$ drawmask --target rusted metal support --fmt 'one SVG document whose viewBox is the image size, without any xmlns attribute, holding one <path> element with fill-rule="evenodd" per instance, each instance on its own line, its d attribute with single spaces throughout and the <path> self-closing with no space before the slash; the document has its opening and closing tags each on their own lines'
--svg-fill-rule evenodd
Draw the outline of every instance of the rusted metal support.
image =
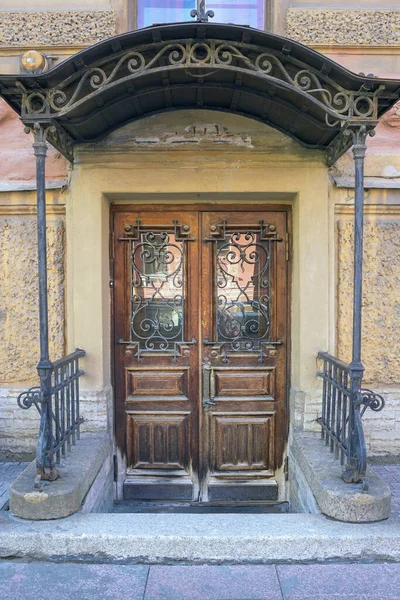
<svg viewBox="0 0 400 600">
<path fill-rule="evenodd" d="M 34 123 L 34 142 L 33 146 L 36 159 L 37 213 L 38 259 L 39 305 L 40 343 L 40 358 L 37 369 L 40 380 L 40 394 L 41 414 L 39 435 L 36 452 L 37 474 L 35 481 L 35 487 L 40 487 L 40 480 L 48 480 L 52 481 L 58 478 L 59 473 L 55 465 L 54 457 L 52 449 L 53 445 L 53 431 L 51 398 L 53 365 L 49 359 L 48 310 L 47 261 L 46 234 L 46 203 L 45 180 L 45 166 L 47 150 L 47 144 L 46 137 L 51 128 L 48 124 Z M 25 131 L 30 132 L 29 128 Z"/>
<path fill-rule="evenodd" d="M 374 131 L 365 124 L 349 127 L 347 134 L 353 137 L 353 152 L 355 168 L 355 195 L 354 218 L 354 271 L 352 360 L 349 366 L 351 401 L 351 407 L 348 426 L 349 446 L 346 468 L 343 474 L 343 481 L 350 483 L 359 483 L 366 474 L 366 449 L 360 411 L 363 400 L 361 390 L 364 367 L 361 359 L 362 341 L 361 337 L 362 323 L 362 285 L 363 263 L 363 222 L 364 200 L 364 164 L 366 152 L 366 140 L 368 135 L 374 135 Z"/>
</svg>

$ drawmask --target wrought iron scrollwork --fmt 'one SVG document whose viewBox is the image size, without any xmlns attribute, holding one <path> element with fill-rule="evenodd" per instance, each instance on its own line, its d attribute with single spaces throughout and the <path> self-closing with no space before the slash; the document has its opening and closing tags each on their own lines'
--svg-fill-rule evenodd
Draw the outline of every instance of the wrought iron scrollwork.
<svg viewBox="0 0 400 600">
<path fill-rule="evenodd" d="M 359 397 L 359 402 L 362 407 L 361 412 L 361 417 L 369 407 L 373 412 L 380 412 L 385 406 L 385 401 L 383 396 L 369 389 L 361 389 Z"/>
<path fill-rule="evenodd" d="M 23 392 L 18 396 L 17 400 L 18 406 L 22 409 L 30 409 L 34 404 L 40 414 L 41 412 L 40 404 L 41 402 L 41 392 L 40 387 L 33 387 Z"/>
<path fill-rule="evenodd" d="M 329 354 L 321 351 L 317 357 L 323 361 L 323 369 L 317 373 L 323 380 L 322 415 L 318 420 L 322 428 L 322 437 L 327 445 L 329 444 L 331 452 L 335 452 L 335 457 L 340 458 L 342 466 L 346 460 L 346 467 L 342 475 L 343 479 L 346 483 L 361 483 L 365 491 L 369 483 L 365 477 L 367 466 L 367 452 L 362 422 L 362 417 L 368 407 L 377 412 L 381 411 L 385 405 L 384 397 L 371 390 L 361 388 L 361 377 L 362 371 L 353 368 L 349 365 Z"/>
<path fill-rule="evenodd" d="M 208 18 L 213 18 L 214 16 L 214 11 L 212 10 L 207 10 L 206 12 L 206 7 L 205 0 L 197 0 L 197 9 L 193 9 L 190 14 L 191 18 L 197 17 L 197 21 L 200 22 L 208 22 Z"/>
<path fill-rule="evenodd" d="M 264 362 L 265 356 L 274 356 L 274 347 L 283 343 L 279 340 L 271 340 L 271 266 L 273 254 L 271 244 L 275 242 L 283 242 L 282 238 L 277 235 L 275 226 L 266 224 L 261 220 L 256 227 L 246 225 L 228 229 L 227 220 L 210 227 L 210 237 L 204 239 L 205 242 L 212 242 L 216 244 L 215 253 L 216 275 L 215 287 L 216 291 L 216 321 L 215 325 L 216 337 L 215 341 L 205 341 L 205 345 L 215 346 L 221 354 L 223 362 L 228 362 L 228 355 L 232 352 L 259 353 L 259 362 Z"/>
<path fill-rule="evenodd" d="M 48 89 L 27 90 L 21 86 L 22 100 L 22 120 L 61 117 L 66 116 L 82 104 L 91 100 L 106 90 L 118 85 L 125 84 L 150 71 L 164 72 L 170 70 L 183 69 L 193 75 L 200 69 L 203 76 L 207 70 L 214 71 L 218 69 L 250 72 L 257 77 L 267 80 L 275 86 L 294 90 L 322 109 L 328 126 L 336 127 L 348 121 L 378 121 L 378 98 L 384 88 L 382 84 L 372 91 L 363 87 L 358 90 L 347 90 L 319 71 L 287 54 L 265 51 L 258 46 L 250 43 L 208 39 L 197 41 L 190 39 L 182 39 L 172 42 L 156 42 L 104 58 L 95 63 L 91 67 L 70 76 L 55 87 Z M 203 8 L 193 12 L 201 22 L 211 14 Z"/>
<path fill-rule="evenodd" d="M 190 226 L 174 220 L 171 227 L 153 225 L 149 227 L 144 227 L 139 219 L 135 224 L 126 226 L 124 235 L 118 241 L 129 241 L 130 271 L 130 337 L 128 341 L 120 340 L 120 343 L 127 344 L 135 348 L 138 361 L 142 359 L 143 353 L 171 353 L 175 362 L 183 347 L 197 343 L 193 340 L 185 341 L 184 331 L 185 285 L 185 243 L 196 239 L 191 236 Z"/>
</svg>

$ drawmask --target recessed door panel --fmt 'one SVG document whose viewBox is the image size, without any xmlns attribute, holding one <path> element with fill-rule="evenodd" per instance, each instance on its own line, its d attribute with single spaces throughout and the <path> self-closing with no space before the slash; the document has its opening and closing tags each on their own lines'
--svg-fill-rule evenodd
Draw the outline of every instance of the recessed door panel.
<svg viewBox="0 0 400 600">
<path fill-rule="evenodd" d="M 129 455 L 131 459 L 131 469 L 183 470 L 187 472 L 188 458 L 188 415 L 175 414 L 169 413 L 156 415 L 127 413 L 128 425 Z"/>
<path fill-rule="evenodd" d="M 249 368 L 238 368 L 228 369 L 223 367 L 214 369 L 215 385 L 215 398 L 220 401 L 229 400 L 239 396 L 246 402 L 254 400 L 274 401 L 275 386 L 274 384 L 275 376 L 275 368 L 261 368 L 257 369 Z"/>
<path fill-rule="evenodd" d="M 273 475 L 273 458 L 274 436 L 274 414 L 217 414 L 212 414 L 212 425 L 211 429 L 214 460 L 212 474 L 216 476 L 234 472 L 237 475 L 249 477 L 255 472 L 268 476 Z"/>
</svg>

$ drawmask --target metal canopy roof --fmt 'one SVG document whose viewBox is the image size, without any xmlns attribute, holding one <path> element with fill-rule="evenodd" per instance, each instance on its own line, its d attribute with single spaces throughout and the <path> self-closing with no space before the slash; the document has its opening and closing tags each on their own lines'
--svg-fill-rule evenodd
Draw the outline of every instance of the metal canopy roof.
<svg viewBox="0 0 400 600">
<path fill-rule="evenodd" d="M 35 75 L 0 75 L 0 94 L 21 116 L 22 121 L 30 128 L 37 122 L 51 126 L 47 139 L 69 159 L 73 159 L 74 144 L 95 141 L 128 122 L 156 113 L 186 108 L 199 108 L 235 113 L 256 119 L 277 129 L 292 137 L 305 147 L 326 150 L 329 164 L 335 162 L 352 144 L 351 128 L 363 125 L 372 130 L 382 116 L 400 97 L 400 80 L 388 80 L 353 74 L 333 61 L 303 45 L 289 39 L 247 27 L 227 24 L 190 22 L 154 26 L 114 37 L 75 54 L 46 73 Z"/>
</svg>

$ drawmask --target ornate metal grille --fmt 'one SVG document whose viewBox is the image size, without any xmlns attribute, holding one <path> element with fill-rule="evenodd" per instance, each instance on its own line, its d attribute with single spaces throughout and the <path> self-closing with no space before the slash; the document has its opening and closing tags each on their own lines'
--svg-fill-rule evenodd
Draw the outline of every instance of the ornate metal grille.
<svg viewBox="0 0 400 600">
<path fill-rule="evenodd" d="M 271 270 L 273 258 L 272 242 L 282 242 L 282 238 L 276 236 L 275 226 L 259 221 L 258 227 L 244 226 L 227 231 L 227 223 L 224 219 L 219 225 L 211 227 L 211 238 L 205 238 L 206 242 L 215 242 L 215 268 L 216 278 L 215 282 L 216 298 L 215 324 L 216 338 L 214 342 L 205 341 L 207 345 L 216 345 L 221 349 L 223 362 L 227 362 L 229 352 L 257 352 L 261 363 L 272 347 L 281 344 L 281 341 L 271 341 Z"/>
<path fill-rule="evenodd" d="M 179 225 L 175 219 L 171 228 L 155 226 L 148 228 L 143 227 L 139 219 L 134 226 L 128 226 L 125 230 L 127 235 L 119 241 L 129 241 L 130 275 L 130 338 L 128 342 L 119 341 L 135 346 L 137 350 L 137 357 L 140 362 L 143 352 L 158 353 L 172 353 L 175 361 L 181 345 L 192 344 L 196 341 L 185 342 L 185 242 L 191 240 L 189 225 Z"/>
<path fill-rule="evenodd" d="M 18 395 L 18 404 L 21 409 L 28 409 L 34 404 L 41 416 L 40 429 L 36 452 L 38 474 L 35 480 L 35 487 L 40 488 L 40 479 L 55 480 L 58 476 L 58 469 L 52 471 L 48 466 L 54 463 L 58 465 L 76 443 L 80 438 L 80 427 L 83 422 L 83 418 L 80 414 L 80 402 L 79 379 L 85 373 L 79 366 L 79 359 L 84 357 L 86 353 L 80 348 L 70 354 L 50 364 L 49 373 L 51 380 L 51 387 L 49 391 L 49 397 L 46 403 L 40 387 L 34 387 Z"/>
<path fill-rule="evenodd" d="M 367 466 L 367 453 L 362 422 L 362 417 L 367 407 L 376 412 L 381 411 L 385 407 L 385 402 L 382 396 L 368 389 L 358 389 L 358 376 L 356 381 L 350 365 L 325 352 L 320 352 L 317 357 L 323 361 L 323 368 L 317 374 L 323 379 L 322 413 L 321 417 L 317 419 L 321 426 L 321 435 L 326 444 L 335 455 L 335 459 L 340 459 L 342 465 L 346 464 L 346 469 L 343 474 L 344 481 L 348 483 L 356 483 L 361 480 L 364 489 L 368 490 L 368 481 L 365 477 Z"/>
</svg>

